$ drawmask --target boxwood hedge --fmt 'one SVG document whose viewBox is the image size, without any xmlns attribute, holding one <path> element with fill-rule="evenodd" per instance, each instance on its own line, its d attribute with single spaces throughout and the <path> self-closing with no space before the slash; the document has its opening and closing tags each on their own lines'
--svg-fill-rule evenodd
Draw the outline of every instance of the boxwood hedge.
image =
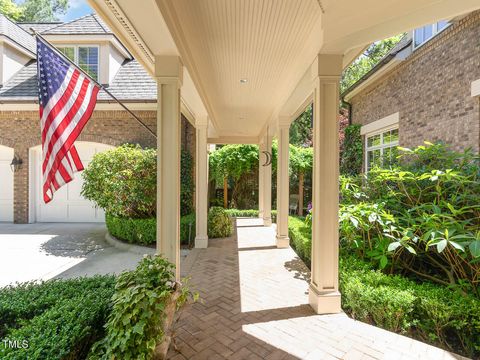
<svg viewBox="0 0 480 360">
<path fill-rule="evenodd" d="M 93 343 L 104 336 L 104 325 L 111 310 L 111 298 L 114 292 L 114 276 L 97 276 L 92 278 L 81 278 L 69 280 L 53 280 L 42 283 L 26 283 L 0 289 L 0 347 L 0 358 L 6 360 L 15 359 L 44 360 L 67 359 L 81 359 L 85 357 Z M 8 341 L 17 341 L 17 348 L 8 346 Z"/>
<path fill-rule="evenodd" d="M 340 283 L 340 290 L 342 294 L 342 307 L 349 315 L 356 319 L 373 324 L 391 331 L 399 332 L 440 347 L 474 358 L 480 358 L 480 300 L 474 296 L 456 291 L 444 286 L 427 282 L 420 282 L 398 275 L 389 275 L 373 268 L 374 264 L 368 263 L 351 255 L 341 254 L 339 267 Z M 289 217 L 289 234 L 292 246 L 305 263 L 310 264 L 311 238 L 310 229 L 301 218 Z"/>
</svg>

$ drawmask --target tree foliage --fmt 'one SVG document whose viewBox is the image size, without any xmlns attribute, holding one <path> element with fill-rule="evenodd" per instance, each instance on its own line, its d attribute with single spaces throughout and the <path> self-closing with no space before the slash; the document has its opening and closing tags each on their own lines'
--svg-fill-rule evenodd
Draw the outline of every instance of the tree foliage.
<svg viewBox="0 0 480 360">
<path fill-rule="evenodd" d="M 17 5 L 16 3 L 11 0 L 0 0 L 0 13 L 7 17 L 8 18 L 14 21 L 18 21 L 21 17 L 23 14 L 22 8 Z"/>
<path fill-rule="evenodd" d="M 68 0 L 26 0 L 22 3 L 18 3 L 12 0 L 0 0 L 0 13 L 14 21 L 23 22 L 41 22 L 56 21 L 59 19 L 59 15 L 65 14 L 68 8 Z"/>
<path fill-rule="evenodd" d="M 296 120 L 292 122 L 289 133 L 290 135 L 290 143 L 297 146 L 306 147 L 311 147 L 313 144 L 313 133 L 312 129 L 313 111 L 313 105 L 309 105 L 306 109 Z"/>
<path fill-rule="evenodd" d="M 379 62 L 402 38 L 405 34 L 401 34 L 373 43 L 343 72 L 341 82 L 341 92 L 343 92 L 351 86 L 374 67 Z"/>
</svg>

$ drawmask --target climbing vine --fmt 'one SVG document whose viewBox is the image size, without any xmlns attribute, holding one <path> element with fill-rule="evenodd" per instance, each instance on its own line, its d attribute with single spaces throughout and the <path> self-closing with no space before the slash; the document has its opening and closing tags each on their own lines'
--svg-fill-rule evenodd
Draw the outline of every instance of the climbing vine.
<svg viewBox="0 0 480 360">
<path fill-rule="evenodd" d="M 345 127 L 345 135 L 343 145 L 341 150 L 340 159 L 340 173 L 343 175 L 349 175 L 351 176 L 360 174 L 362 170 L 363 146 L 360 131 L 361 126 L 358 124 L 353 124 Z"/>
<path fill-rule="evenodd" d="M 193 212 L 193 200 L 194 190 L 195 186 L 193 176 L 193 159 L 191 154 L 187 150 L 182 150 L 181 155 L 181 191 L 180 196 L 181 208 L 181 216 L 189 214 Z"/>
</svg>

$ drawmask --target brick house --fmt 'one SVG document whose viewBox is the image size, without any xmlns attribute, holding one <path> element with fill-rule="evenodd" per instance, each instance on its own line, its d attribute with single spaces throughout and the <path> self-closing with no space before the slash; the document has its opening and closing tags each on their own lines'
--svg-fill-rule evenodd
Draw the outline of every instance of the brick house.
<svg viewBox="0 0 480 360">
<path fill-rule="evenodd" d="M 38 222 L 95 222 L 104 220 L 104 213 L 80 196 L 82 181 L 79 173 L 73 181 L 59 190 L 51 203 L 45 205 L 41 199 L 41 176 L 40 167 L 41 145 L 38 105 L 35 46 L 35 40 L 31 29 L 37 31 L 102 84 L 145 122 L 152 130 L 156 132 L 157 84 L 97 15 L 90 15 L 65 23 L 15 23 L 0 14 L 0 221 L 13 221 L 17 223 Z M 146 147 L 156 147 L 156 139 L 105 93 L 101 90 L 93 115 L 75 145 L 85 166 L 95 153 L 126 143 L 136 143 Z M 195 130 L 186 117 L 182 116 L 182 147 L 195 154 Z M 14 172 L 10 165 L 14 157 L 21 160 L 21 166 Z"/>
<path fill-rule="evenodd" d="M 366 75 L 342 94 L 343 100 L 351 104 L 352 122 L 362 125 L 361 132 L 364 138 L 364 165 L 367 170 L 376 161 L 384 162 L 389 160 L 390 154 L 394 154 L 396 146 L 414 147 L 420 145 L 425 141 L 446 143 L 456 150 L 471 148 L 478 154 L 480 147 L 480 13 L 477 11 L 461 17 L 450 19 L 416 29 L 410 32 Z"/>
</svg>

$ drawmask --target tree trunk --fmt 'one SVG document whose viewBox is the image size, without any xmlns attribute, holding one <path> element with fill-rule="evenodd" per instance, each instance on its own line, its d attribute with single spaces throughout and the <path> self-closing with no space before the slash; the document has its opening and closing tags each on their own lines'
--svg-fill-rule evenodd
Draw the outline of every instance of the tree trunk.
<svg viewBox="0 0 480 360">
<path fill-rule="evenodd" d="M 224 200 L 224 208 L 228 208 L 228 181 L 227 177 L 224 177 L 224 181 L 223 186 L 224 190 L 223 194 Z"/>
<path fill-rule="evenodd" d="M 302 172 L 300 172 L 299 177 L 299 193 L 298 210 L 298 214 L 299 216 L 303 216 L 303 211 L 304 203 L 303 205 L 304 199 L 304 173 Z"/>
</svg>

